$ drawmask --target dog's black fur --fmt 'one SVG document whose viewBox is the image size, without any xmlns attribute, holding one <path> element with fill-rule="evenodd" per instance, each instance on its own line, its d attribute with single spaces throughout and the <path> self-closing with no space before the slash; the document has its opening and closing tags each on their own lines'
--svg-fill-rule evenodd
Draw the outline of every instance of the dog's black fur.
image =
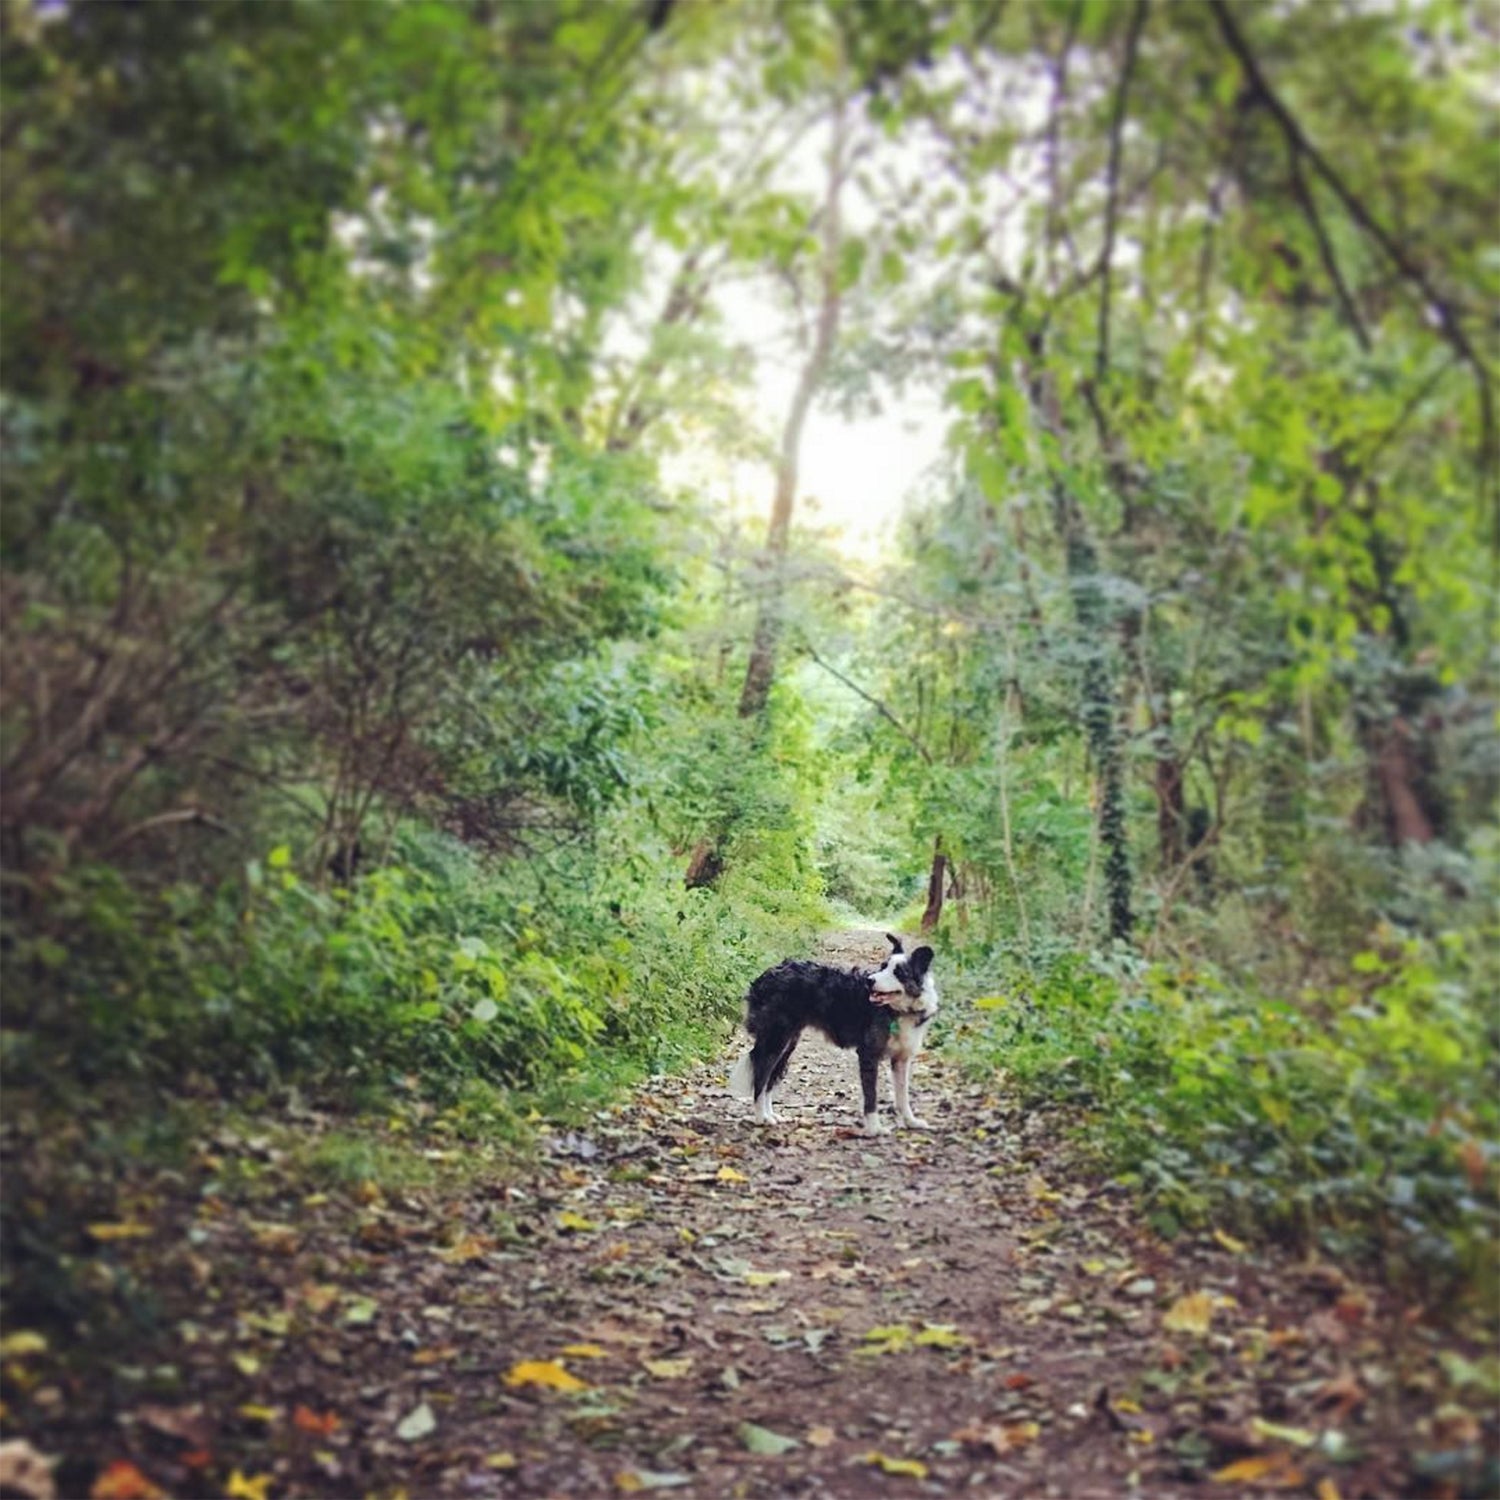
<svg viewBox="0 0 1500 1500">
<path fill-rule="evenodd" d="M 919 1013 L 924 983 L 934 952 L 925 946 L 914 951 L 900 973 L 907 1009 L 874 1003 L 870 994 L 873 971 L 854 968 L 845 969 L 805 960 L 788 959 L 763 972 L 751 985 L 747 994 L 745 1028 L 754 1041 L 751 1058 L 754 1097 L 759 1098 L 782 1080 L 804 1028 L 814 1025 L 838 1047 L 857 1051 L 866 1117 L 876 1113 L 879 1063 L 888 1055 L 902 1015 L 910 1015 L 919 1027 L 932 1017 Z M 904 952 L 899 939 L 891 936 L 896 955 Z"/>
</svg>

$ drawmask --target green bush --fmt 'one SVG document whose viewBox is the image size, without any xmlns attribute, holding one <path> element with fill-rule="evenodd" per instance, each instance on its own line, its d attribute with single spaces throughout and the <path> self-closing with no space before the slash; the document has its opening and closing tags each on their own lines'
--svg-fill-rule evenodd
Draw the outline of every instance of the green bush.
<svg viewBox="0 0 1500 1500">
<path fill-rule="evenodd" d="M 1070 955 L 1004 996 L 980 997 L 967 1055 L 970 1065 L 987 1074 L 998 1068 L 1025 1105 L 1065 1102 L 1081 1107 L 1085 1140 L 1123 1180 L 1139 1187 L 1162 1231 L 1206 1223 L 1333 1253 L 1369 1256 L 1460 1281 L 1477 1277 L 1500 1234 L 1494 1187 L 1500 1117 L 1496 1026 L 1486 969 L 1494 931 L 1397 940 L 1357 955 L 1346 983 L 1287 1000 L 1233 985 L 1211 972 L 1119 957 L 1107 962 Z"/>
<path fill-rule="evenodd" d="M 402 866 L 375 870 L 348 887 L 319 888 L 296 873 L 286 845 L 247 865 L 242 881 L 146 889 L 109 867 L 79 867 L 54 883 L 44 924 L 32 919 L 11 933 L 6 962 L 12 1077 L 38 1064 L 93 1077 L 119 1073 L 172 1084 L 192 1072 L 234 1089 L 296 1079 L 339 1090 L 394 1084 L 447 1096 L 473 1078 L 531 1089 L 580 1072 L 676 1066 L 722 1036 L 736 1016 L 747 978 L 770 958 L 804 944 L 821 914 L 803 887 L 783 884 L 778 859 L 732 870 L 720 890 L 685 891 L 669 853 L 637 857 L 633 874 L 620 876 L 618 858 L 573 859 L 572 876 L 537 884 L 543 862 L 485 863 L 451 840 L 426 832 L 407 837 Z"/>
</svg>

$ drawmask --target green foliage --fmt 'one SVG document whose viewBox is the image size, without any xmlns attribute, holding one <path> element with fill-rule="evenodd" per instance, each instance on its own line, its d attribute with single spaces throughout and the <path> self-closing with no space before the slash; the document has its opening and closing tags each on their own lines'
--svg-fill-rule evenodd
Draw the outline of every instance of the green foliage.
<svg viewBox="0 0 1500 1500">
<path fill-rule="evenodd" d="M 1071 1103 L 1081 1110 L 1083 1138 L 1125 1181 L 1138 1184 L 1163 1232 L 1213 1223 L 1239 1234 L 1274 1237 L 1339 1256 L 1377 1256 L 1396 1267 L 1471 1285 L 1500 1242 L 1494 1187 L 1500 1118 L 1499 1036 L 1480 999 L 1494 990 L 1493 923 L 1431 940 L 1396 937 L 1357 956 L 1342 983 L 1281 1000 L 1202 967 L 1061 956 L 1038 976 L 979 999 L 964 1056 L 983 1076 L 995 1069 L 1016 1088 L 1022 1108 Z"/>
</svg>

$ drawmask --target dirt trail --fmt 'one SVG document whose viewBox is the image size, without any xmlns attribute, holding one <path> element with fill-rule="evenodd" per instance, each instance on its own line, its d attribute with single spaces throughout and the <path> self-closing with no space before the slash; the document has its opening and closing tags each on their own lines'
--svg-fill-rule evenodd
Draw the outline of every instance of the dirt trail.
<svg viewBox="0 0 1500 1500">
<path fill-rule="evenodd" d="M 194 1217 L 182 1291 L 202 1309 L 178 1354 L 190 1400 L 124 1411 L 119 1429 L 101 1436 L 96 1461 L 127 1456 L 173 1495 L 221 1495 L 231 1467 L 247 1480 L 269 1475 L 268 1496 L 607 1496 L 660 1488 L 700 1497 L 939 1495 L 1105 1497 L 1257 1494 L 1256 1484 L 1204 1480 L 1239 1460 L 1258 1482 L 1322 1498 L 1407 1494 L 1393 1467 L 1403 1428 L 1390 1364 L 1379 1391 L 1371 1374 L 1385 1309 L 1334 1270 L 1299 1271 L 1204 1237 L 1169 1248 L 1140 1227 L 1122 1190 L 1069 1173 L 1054 1116 L 1021 1117 L 931 1053 L 918 1064 L 913 1099 L 934 1128 L 869 1139 L 859 1133 L 853 1058 L 808 1040 L 793 1062 L 774 1128 L 759 1127 L 723 1087 L 728 1060 L 647 1086 L 586 1129 L 549 1138 L 547 1156 L 529 1176 L 433 1201 L 433 1195 L 305 1203 L 289 1233 L 235 1212 Z M 840 934 L 827 950 L 841 958 L 875 957 L 880 935 Z"/>
</svg>

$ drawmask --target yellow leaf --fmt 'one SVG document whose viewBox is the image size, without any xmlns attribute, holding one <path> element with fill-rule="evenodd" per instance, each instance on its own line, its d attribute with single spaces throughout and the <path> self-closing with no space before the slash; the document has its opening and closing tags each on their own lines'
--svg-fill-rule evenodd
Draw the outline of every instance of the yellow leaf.
<svg viewBox="0 0 1500 1500">
<path fill-rule="evenodd" d="M 1304 1482 L 1302 1472 L 1294 1466 L 1288 1454 L 1279 1452 L 1264 1456 L 1256 1456 L 1240 1460 L 1212 1473 L 1211 1478 L 1217 1484 L 1240 1484 L 1253 1483 L 1276 1488 L 1297 1488 Z"/>
<path fill-rule="evenodd" d="M 514 1454 L 509 1451 L 499 1451 L 487 1455 L 483 1461 L 485 1467 L 494 1470 L 507 1470 L 516 1467 L 518 1462 Z"/>
<path fill-rule="evenodd" d="M 863 1455 L 862 1461 L 879 1468 L 886 1474 L 896 1476 L 907 1476 L 924 1480 L 928 1474 L 928 1468 L 921 1460 L 912 1459 L 892 1458 L 877 1451 L 872 1451 Z"/>
<path fill-rule="evenodd" d="M 1246 1243 L 1217 1228 L 1215 1228 L 1212 1236 L 1219 1245 L 1234 1254 L 1243 1254 L 1247 1248 Z"/>
<path fill-rule="evenodd" d="M 583 1358 L 606 1358 L 606 1352 L 599 1344 L 589 1343 L 575 1343 L 564 1346 L 561 1352 L 566 1355 Z"/>
<path fill-rule="evenodd" d="M 487 1251 L 487 1242 L 474 1235 L 466 1234 L 453 1245 L 440 1253 L 440 1258 L 450 1264 L 462 1264 L 483 1257 Z"/>
<path fill-rule="evenodd" d="M 504 1378 L 507 1385 L 513 1387 L 532 1385 L 564 1391 L 575 1391 L 587 1389 L 587 1384 L 570 1373 L 559 1363 L 551 1361 L 523 1361 L 515 1363 Z"/>
<path fill-rule="evenodd" d="M 647 1359 L 642 1361 L 645 1368 L 654 1376 L 661 1379 L 677 1379 L 690 1374 L 694 1361 L 691 1356 L 677 1358 Z"/>
<path fill-rule="evenodd" d="M 915 1337 L 914 1342 L 919 1346 L 927 1346 L 947 1348 L 963 1347 L 971 1341 L 965 1336 L 960 1334 L 950 1325 L 935 1325 L 927 1324 Z"/>
<path fill-rule="evenodd" d="M 247 1403 L 238 1407 L 239 1414 L 249 1420 L 270 1424 L 279 1419 L 279 1409 L 259 1404 Z"/>
<path fill-rule="evenodd" d="M 1205 1292 L 1198 1292 L 1179 1298 L 1163 1317 L 1162 1327 L 1169 1332 L 1179 1332 L 1203 1335 L 1208 1333 L 1214 1310 L 1213 1296 Z"/>
<path fill-rule="evenodd" d="M 1323 1477 L 1317 1484 L 1315 1493 L 1318 1500 L 1341 1500 L 1341 1494 L 1335 1482 L 1331 1478 Z"/>
<path fill-rule="evenodd" d="M 600 1225 L 569 1209 L 558 1213 L 557 1222 L 559 1228 L 565 1231 L 580 1232 L 587 1232 L 597 1230 Z"/>
<path fill-rule="evenodd" d="M 836 1431 L 830 1427 L 823 1425 L 816 1425 L 808 1429 L 806 1436 L 806 1440 L 809 1446 L 816 1448 L 823 1448 L 832 1444 L 836 1439 Z"/>
<path fill-rule="evenodd" d="M 1129 1440 L 1142 1445 L 1149 1445 L 1155 1442 L 1155 1432 L 1149 1428 L 1135 1428 L 1130 1431 Z"/>
<path fill-rule="evenodd" d="M 45 1337 L 35 1332 L 22 1330 L 7 1335 L 0 1339 L 0 1358 L 6 1359 L 44 1353 L 48 1347 Z"/>
<path fill-rule="evenodd" d="M 1122 1397 L 1112 1403 L 1115 1411 L 1124 1414 L 1137 1415 L 1141 1413 L 1142 1409 L 1139 1403 L 1129 1398 Z"/>
<path fill-rule="evenodd" d="M 125 1221 L 117 1223 L 96 1223 L 86 1226 L 86 1231 L 94 1240 L 104 1243 L 131 1238 L 148 1237 L 154 1232 L 151 1226 L 134 1221 Z"/>
<path fill-rule="evenodd" d="M 743 1183 L 749 1180 L 747 1176 L 726 1165 L 718 1169 L 717 1180 L 732 1183 Z"/>
<path fill-rule="evenodd" d="M 753 1287 L 762 1287 L 789 1280 L 791 1275 L 789 1271 L 782 1270 L 773 1272 L 749 1271 L 744 1274 L 744 1279 L 747 1284 Z"/>
<path fill-rule="evenodd" d="M 237 1468 L 232 1471 L 226 1486 L 224 1493 L 228 1500 L 268 1500 L 268 1490 L 273 1478 L 270 1474 L 259 1475 L 252 1478 L 246 1476 Z"/>
</svg>

